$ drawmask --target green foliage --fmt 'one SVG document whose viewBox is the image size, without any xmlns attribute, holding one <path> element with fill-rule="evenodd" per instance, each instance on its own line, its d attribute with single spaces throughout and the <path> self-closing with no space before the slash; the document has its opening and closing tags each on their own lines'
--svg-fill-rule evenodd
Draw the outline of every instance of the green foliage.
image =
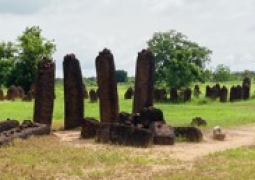
<svg viewBox="0 0 255 180">
<path fill-rule="evenodd" d="M 34 27 L 26 28 L 22 35 L 18 37 L 17 41 L 16 50 L 18 53 L 16 57 L 15 56 L 14 61 L 6 82 L 7 86 L 9 86 L 13 84 L 17 85 L 21 85 L 24 89 L 26 91 L 28 91 L 31 84 L 34 82 L 37 70 L 37 66 L 39 61 L 44 57 L 50 58 L 52 54 L 55 50 L 55 45 L 52 40 L 46 40 L 41 34 L 41 30 L 39 27 L 33 26 Z"/>
<path fill-rule="evenodd" d="M 128 73 L 124 70 L 116 70 L 115 73 L 116 81 L 119 82 L 127 82 L 128 78 L 127 75 Z"/>
<path fill-rule="evenodd" d="M 17 50 L 15 46 L 12 42 L 4 42 L 0 43 L 0 86 L 5 84 L 7 78 L 12 65 L 15 57 L 15 55 L 17 52 Z"/>
<path fill-rule="evenodd" d="M 210 59 L 209 55 L 213 52 L 205 47 L 200 46 L 196 43 L 189 40 L 186 36 L 181 33 L 174 30 L 171 30 L 167 32 L 159 32 L 154 34 L 152 38 L 148 42 L 148 46 L 154 55 L 156 61 L 155 68 L 155 79 L 158 84 L 164 84 L 169 87 L 181 88 L 189 85 L 195 81 L 203 81 L 202 70 L 204 69 L 205 65 Z"/>
<path fill-rule="evenodd" d="M 231 73 L 230 68 L 222 64 L 219 64 L 216 68 L 213 74 L 213 77 L 214 81 L 218 82 L 222 82 L 227 81 L 231 79 Z"/>
</svg>

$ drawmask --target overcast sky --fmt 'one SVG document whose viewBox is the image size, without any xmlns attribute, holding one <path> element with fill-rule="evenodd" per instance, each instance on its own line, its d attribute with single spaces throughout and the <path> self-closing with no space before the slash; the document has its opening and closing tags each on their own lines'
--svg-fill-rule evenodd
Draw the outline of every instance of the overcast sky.
<svg viewBox="0 0 255 180">
<path fill-rule="evenodd" d="M 189 39 L 209 48 L 214 52 L 211 57 L 212 61 L 207 68 L 212 68 L 220 64 L 228 65 L 232 71 L 241 70 L 255 70 L 255 0 L 0 0 L 0 41 L 12 41 L 16 40 L 17 36 L 22 34 L 26 27 L 39 26 L 42 30 L 42 35 L 48 39 L 54 39 L 57 47 L 56 53 L 54 53 L 53 58 L 57 63 L 57 77 L 63 77 L 62 68 L 63 57 L 69 53 L 74 53 L 80 61 L 84 77 L 95 76 L 95 59 L 99 51 L 106 47 L 112 51 L 115 61 L 116 69 L 123 69 L 128 71 L 129 75 L 134 75 L 135 71 L 135 63 L 138 52 L 147 47 L 146 43 L 152 36 L 154 32 L 162 32 L 174 29 L 186 35 Z"/>
</svg>

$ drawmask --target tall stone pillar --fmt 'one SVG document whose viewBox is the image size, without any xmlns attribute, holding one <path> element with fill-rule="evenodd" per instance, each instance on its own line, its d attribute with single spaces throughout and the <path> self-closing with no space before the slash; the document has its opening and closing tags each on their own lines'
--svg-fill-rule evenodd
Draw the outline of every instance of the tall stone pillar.
<svg viewBox="0 0 255 180">
<path fill-rule="evenodd" d="M 154 80 L 155 62 L 154 57 L 151 51 L 147 50 L 142 50 L 142 51 L 138 53 L 137 61 L 136 66 L 135 85 L 134 96 L 133 107 L 133 111 L 134 113 L 138 113 L 145 107 L 153 106 L 153 102 Z"/>
<path fill-rule="evenodd" d="M 63 65 L 64 75 L 64 95 L 65 107 L 64 128 L 66 130 L 75 128 L 81 126 L 84 116 L 84 86 L 82 80 L 82 75 L 79 60 L 77 60 L 74 54 L 69 54 L 64 57 Z"/>
<path fill-rule="evenodd" d="M 51 60 L 44 58 L 39 62 L 37 75 L 36 80 L 35 102 L 34 107 L 34 121 L 42 124 L 46 124 L 50 126 L 51 126 L 52 122 L 53 109 L 54 103 L 54 98 L 55 78 L 55 63 Z"/>
<path fill-rule="evenodd" d="M 118 100 L 117 85 L 115 74 L 115 68 L 114 59 L 112 54 L 109 49 L 104 49 L 96 58 L 96 64 L 97 78 L 99 89 L 99 93 L 100 115 L 100 119 L 102 123 L 112 123 L 116 121 L 118 116 L 119 108 Z"/>
</svg>

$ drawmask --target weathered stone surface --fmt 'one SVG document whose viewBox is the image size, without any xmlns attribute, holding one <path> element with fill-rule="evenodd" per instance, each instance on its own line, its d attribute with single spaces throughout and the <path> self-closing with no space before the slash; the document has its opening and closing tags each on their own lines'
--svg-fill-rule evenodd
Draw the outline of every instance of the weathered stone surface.
<svg viewBox="0 0 255 180">
<path fill-rule="evenodd" d="M 131 126 L 127 126 L 119 124 L 112 124 L 100 123 L 97 133 L 96 141 L 98 142 L 105 143 L 110 143 L 114 144 L 131 146 L 140 147 L 148 147 L 152 144 L 153 140 L 153 133 L 149 130 L 144 129 Z"/>
<path fill-rule="evenodd" d="M 136 117 L 134 121 L 134 125 L 137 126 L 139 124 L 141 124 L 143 128 L 149 128 L 152 123 L 157 122 L 161 122 L 165 123 L 163 112 L 159 109 L 152 107 L 148 107 L 146 108 L 147 107 L 143 108 L 139 114 L 140 115 Z"/>
<path fill-rule="evenodd" d="M 195 85 L 194 90 L 194 95 L 197 99 L 201 93 L 199 86 L 200 85 Z"/>
<path fill-rule="evenodd" d="M 96 59 L 96 64 L 97 80 L 99 88 L 99 95 L 100 117 L 100 121 L 103 123 L 112 123 L 116 121 L 117 119 L 118 114 L 119 110 L 118 97 L 117 88 L 117 84 L 115 76 L 115 68 L 114 59 L 112 54 L 109 49 L 105 49 L 101 52 L 100 52 Z"/>
<path fill-rule="evenodd" d="M 230 89 L 230 97 L 229 98 L 230 102 L 234 102 L 236 100 L 237 96 L 237 90 L 235 86 L 232 86 Z"/>
<path fill-rule="evenodd" d="M 206 90 L 205 97 L 210 98 L 211 96 L 211 88 L 208 84 L 206 87 Z"/>
<path fill-rule="evenodd" d="M 4 100 L 4 93 L 1 87 L 0 89 L 0 101 Z"/>
<path fill-rule="evenodd" d="M 29 92 L 23 97 L 22 101 L 24 101 L 31 102 L 33 98 L 33 93 L 31 91 L 27 91 Z"/>
<path fill-rule="evenodd" d="M 159 89 L 155 88 L 154 91 L 153 95 L 154 97 L 154 101 L 159 102 L 163 102 L 167 100 L 167 94 L 166 89 L 163 88 Z"/>
<path fill-rule="evenodd" d="M 83 138 L 92 138 L 96 137 L 96 133 L 99 125 L 99 121 L 94 118 L 86 117 L 88 118 L 84 118 L 82 125 L 81 136 Z"/>
<path fill-rule="evenodd" d="M 183 93 L 183 98 L 184 102 L 190 101 L 191 99 L 192 92 L 190 88 L 186 88 Z"/>
<path fill-rule="evenodd" d="M 220 102 L 227 102 L 228 94 L 228 90 L 224 85 L 220 90 Z"/>
<path fill-rule="evenodd" d="M 129 87 L 125 93 L 124 95 L 124 99 L 132 99 L 133 95 L 134 95 L 134 91 L 132 87 Z"/>
<path fill-rule="evenodd" d="M 64 57 L 63 65 L 64 75 L 64 91 L 65 107 L 64 128 L 66 130 L 75 128 L 81 126 L 84 116 L 84 88 L 82 80 L 82 75 L 79 60 L 77 59 L 76 58 L 74 54 L 69 54 Z"/>
<path fill-rule="evenodd" d="M 0 146 L 8 144 L 11 141 L 16 138 L 27 138 L 33 135 L 39 136 L 40 135 L 46 135 L 50 134 L 51 130 L 50 131 L 50 126 L 45 124 L 33 123 L 33 122 L 29 120 L 25 120 L 19 127 L 13 128 L 7 131 L 0 133 Z"/>
<path fill-rule="evenodd" d="M 174 143 L 175 136 L 174 131 L 174 129 L 170 126 L 162 122 L 155 122 L 151 124 L 149 129 L 152 131 L 154 137 L 153 138 L 153 143 L 156 145 L 173 145 Z"/>
<path fill-rule="evenodd" d="M 243 88 L 239 85 L 237 85 L 236 88 L 237 98 L 236 96 L 237 100 L 242 100 L 243 98 Z"/>
<path fill-rule="evenodd" d="M 95 90 L 93 89 L 92 88 L 89 92 L 89 98 L 91 103 L 97 102 L 98 100 L 98 96 Z"/>
<path fill-rule="evenodd" d="M 52 118 L 54 102 L 54 98 L 55 78 L 55 63 L 51 60 L 44 58 L 39 62 L 37 75 L 36 80 L 36 88 L 35 94 L 34 115 L 34 121 L 38 123 L 45 124 L 51 126 L 52 122 Z"/>
<path fill-rule="evenodd" d="M 246 100 L 250 98 L 250 94 L 251 84 L 251 79 L 247 77 L 246 76 L 243 80 L 242 86 L 243 90 L 243 99 Z"/>
<path fill-rule="evenodd" d="M 179 97 L 178 96 L 178 92 L 176 88 L 171 88 L 170 91 L 170 101 L 173 102 L 177 102 Z"/>
<path fill-rule="evenodd" d="M 206 120 L 205 120 L 200 117 L 196 117 L 192 119 L 191 126 L 206 126 L 207 124 Z"/>
<path fill-rule="evenodd" d="M 6 131 L 19 126 L 19 121 L 15 120 L 8 120 L 4 121 L 0 121 L 0 133 L 4 131 Z"/>
<path fill-rule="evenodd" d="M 25 96 L 25 92 L 23 88 L 21 86 L 17 86 L 17 88 L 19 92 L 19 98 L 21 98 L 21 99 Z"/>
<path fill-rule="evenodd" d="M 202 131 L 195 127 L 174 127 L 174 132 L 176 137 L 179 138 L 184 138 L 182 139 L 188 141 L 193 142 L 198 142 L 202 141 L 203 137 Z"/>
<path fill-rule="evenodd" d="M 20 94 L 18 89 L 15 85 L 11 85 L 7 91 L 6 99 L 9 100 L 14 100 L 20 97 Z"/>
<path fill-rule="evenodd" d="M 133 113 L 137 113 L 139 112 L 145 107 L 153 106 L 153 96 L 154 86 L 153 82 L 155 67 L 154 57 L 151 51 L 147 50 L 143 50 L 138 54 L 136 66 L 135 85 L 135 91 L 133 105 Z"/>
</svg>

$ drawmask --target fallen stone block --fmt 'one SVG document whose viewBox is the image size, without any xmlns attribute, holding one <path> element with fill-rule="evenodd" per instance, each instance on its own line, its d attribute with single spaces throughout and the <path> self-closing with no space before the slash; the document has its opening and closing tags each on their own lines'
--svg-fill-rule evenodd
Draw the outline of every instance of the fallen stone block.
<svg viewBox="0 0 255 180">
<path fill-rule="evenodd" d="M 4 121 L 0 121 L 0 133 L 4 131 L 6 131 L 19 126 L 19 121 L 15 120 L 8 120 Z"/>
<path fill-rule="evenodd" d="M 108 143 L 131 146 L 140 147 L 148 147 L 152 144 L 153 140 L 153 133 L 149 130 L 144 129 L 131 126 L 127 126 L 119 124 L 100 123 L 99 127 L 97 130 L 97 135 L 96 140 L 97 142 Z"/>
<path fill-rule="evenodd" d="M 97 128 L 98 128 L 100 122 L 97 120 L 93 118 L 91 118 L 87 117 L 89 118 L 84 118 L 82 125 L 81 134 L 81 138 L 92 138 L 96 137 Z"/>
<path fill-rule="evenodd" d="M 174 127 L 174 131 L 176 138 L 182 138 L 187 141 L 192 142 L 201 142 L 203 138 L 203 134 L 202 134 L 201 130 L 195 127 Z"/>
<path fill-rule="evenodd" d="M 156 145 L 173 145 L 174 143 L 175 134 L 174 133 L 174 129 L 170 126 L 164 123 L 160 122 L 155 122 L 151 124 L 150 129 L 154 135 L 153 142 Z"/>
</svg>

